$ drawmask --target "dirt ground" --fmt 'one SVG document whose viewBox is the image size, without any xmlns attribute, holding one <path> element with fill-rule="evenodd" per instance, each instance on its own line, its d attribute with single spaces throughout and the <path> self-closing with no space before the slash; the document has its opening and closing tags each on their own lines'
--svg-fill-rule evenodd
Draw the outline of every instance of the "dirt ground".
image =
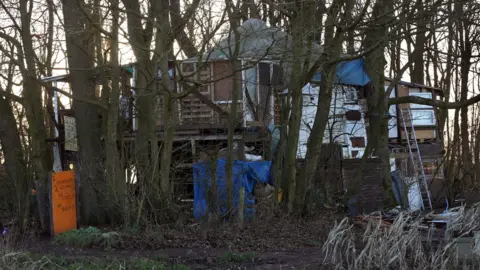
<svg viewBox="0 0 480 270">
<path fill-rule="evenodd" d="M 87 257 L 102 258 L 125 260 L 143 258 L 153 259 L 158 258 L 166 258 L 165 261 L 171 264 L 180 264 L 188 266 L 191 269 L 229 269 L 233 268 L 252 269 L 295 269 L 297 268 L 306 269 L 321 267 L 323 259 L 321 247 L 311 248 L 303 248 L 293 251 L 262 252 L 257 254 L 254 259 L 242 261 L 224 261 L 223 257 L 231 251 L 223 249 L 176 248 L 152 250 L 129 249 L 125 250 L 104 250 L 92 248 L 86 249 L 58 247 L 53 246 L 49 247 L 43 246 L 44 247 L 29 248 L 30 253 L 47 255 L 65 258 Z"/>
<path fill-rule="evenodd" d="M 52 237 L 44 236 L 29 237 L 17 245 L 20 249 L 33 254 L 46 255 L 65 258 L 88 257 L 96 258 L 121 259 L 149 258 L 148 259 L 162 258 L 170 264 L 181 264 L 187 266 L 191 269 L 240 269 L 284 269 L 313 269 L 321 266 L 323 259 L 321 247 L 330 229 L 336 221 L 344 217 L 336 214 L 325 214 L 313 219 L 305 221 L 296 219 L 274 218 L 268 220 L 260 220 L 247 224 L 242 230 L 231 224 L 222 224 L 210 225 L 194 223 L 183 225 L 174 229 L 167 226 L 161 226 L 138 234 L 122 233 L 122 244 L 108 248 L 94 246 L 81 248 L 58 244 Z M 110 231 L 107 227 L 102 231 Z"/>
</svg>

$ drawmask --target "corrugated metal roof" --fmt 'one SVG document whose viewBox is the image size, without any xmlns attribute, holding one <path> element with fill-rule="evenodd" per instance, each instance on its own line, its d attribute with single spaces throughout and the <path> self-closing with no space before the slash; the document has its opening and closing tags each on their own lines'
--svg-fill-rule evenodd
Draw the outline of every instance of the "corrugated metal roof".
<svg viewBox="0 0 480 270">
<path fill-rule="evenodd" d="M 396 84 L 398 84 L 406 86 L 413 88 L 417 88 L 426 89 L 430 90 L 435 91 L 441 95 L 442 96 L 444 95 L 443 91 L 439 88 L 429 86 L 421 84 L 404 81 L 400 81 Z M 388 78 L 386 78 L 386 81 L 392 82 L 393 80 L 394 79 Z"/>
<path fill-rule="evenodd" d="M 70 74 L 63 74 L 65 75 L 61 75 L 55 76 L 45 77 L 40 80 L 43 82 L 51 82 L 55 81 L 60 82 L 68 82 L 70 78 Z"/>
<path fill-rule="evenodd" d="M 39 79 L 43 82 L 55 82 L 53 81 L 60 82 L 69 82 L 70 80 L 70 74 L 67 73 L 67 74 L 52 76 L 46 77 Z M 133 72 L 133 65 L 134 67 L 135 63 L 128 63 L 130 64 L 121 65 L 122 68 L 127 71 L 131 73 Z"/>
</svg>

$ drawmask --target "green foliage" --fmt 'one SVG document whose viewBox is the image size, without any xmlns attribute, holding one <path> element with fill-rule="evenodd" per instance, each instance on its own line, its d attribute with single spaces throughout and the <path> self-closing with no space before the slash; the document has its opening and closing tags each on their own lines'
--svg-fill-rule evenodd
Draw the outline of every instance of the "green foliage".
<svg viewBox="0 0 480 270">
<path fill-rule="evenodd" d="M 94 227 L 87 227 L 89 228 L 84 228 L 76 230 L 65 232 L 55 236 L 54 240 L 55 244 L 64 245 L 75 247 L 81 247 L 81 248 L 94 246 L 98 239 L 102 233 L 100 230 Z"/>
<path fill-rule="evenodd" d="M 55 243 L 61 245 L 65 245 L 73 247 L 80 247 L 82 248 L 95 246 L 102 247 L 108 249 L 123 246 L 123 240 L 120 234 L 116 232 L 103 232 L 97 228 L 93 227 L 84 228 L 70 231 L 57 235 L 54 240 Z"/>
<path fill-rule="evenodd" d="M 241 263 L 252 262 L 259 257 L 258 256 L 257 254 L 253 252 L 238 253 L 230 252 L 229 252 L 224 254 L 220 257 L 220 261 L 224 264 L 237 263 Z"/>
<path fill-rule="evenodd" d="M 133 226 L 129 226 L 125 228 L 124 233 L 131 235 L 133 235 L 137 236 L 141 234 L 141 228 L 139 226 L 135 225 Z"/>
<path fill-rule="evenodd" d="M 171 270 L 190 270 L 190 267 L 187 266 L 182 264 L 178 264 L 173 266 L 172 265 Z"/>
</svg>

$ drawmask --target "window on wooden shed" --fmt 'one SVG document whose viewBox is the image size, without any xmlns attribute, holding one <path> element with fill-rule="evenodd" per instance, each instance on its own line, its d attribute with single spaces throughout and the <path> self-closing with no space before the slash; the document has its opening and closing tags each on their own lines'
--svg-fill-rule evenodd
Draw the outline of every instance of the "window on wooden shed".
<svg viewBox="0 0 480 270">
<path fill-rule="evenodd" d="M 428 99 L 432 99 L 432 93 L 428 92 L 420 92 L 418 93 L 409 93 L 410 96 L 414 96 L 423 98 Z M 415 104 L 411 103 L 410 106 L 411 109 L 419 109 L 428 108 L 432 108 L 432 106 L 428 105 L 419 104 Z"/>
<path fill-rule="evenodd" d="M 411 111 L 412 115 L 412 121 L 413 125 L 435 125 L 435 118 L 434 111 L 432 110 L 413 110 Z"/>
<path fill-rule="evenodd" d="M 182 66 L 182 72 L 189 73 L 191 73 L 195 71 L 195 63 L 183 63 Z"/>
<path fill-rule="evenodd" d="M 365 147 L 365 138 L 363 137 L 350 137 L 351 143 L 352 143 L 352 147 L 356 148 Z"/>
</svg>

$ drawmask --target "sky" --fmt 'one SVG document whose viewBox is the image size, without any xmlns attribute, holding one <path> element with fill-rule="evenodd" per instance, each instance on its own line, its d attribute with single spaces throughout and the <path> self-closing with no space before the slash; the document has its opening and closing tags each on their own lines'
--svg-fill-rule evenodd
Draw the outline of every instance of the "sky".
<svg viewBox="0 0 480 270">
<path fill-rule="evenodd" d="M 55 14 L 55 25 L 56 29 L 55 34 L 55 58 L 53 76 L 67 74 L 67 63 L 65 57 L 65 40 L 62 25 L 62 13 L 61 6 L 58 4 Z M 206 8 L 206 10 L 199 10 L 195 15 L 198 24 L 206 25 L 210 23 L 211 24 L 219 17 L 224 6 L 224 1 L 218 0 L 215 0 L 208 2 L 210 8 Z M 122 65 L 136 61 L 127 39 L 123 34 L 126 34 L 127 28 L 127 22 L 125 19 L 120 28 L 121 28 L 120 45 L 119 60 Z M 46 31 L 45 26 L 41 20 L 44 15 L 42 5 L 43 7 L 43 2 L 37 2 L 37 5 L 40 5 L 37 12 L 33 16 L 34 21 L 38 19 L 32 26 L 32 32 L 35 34 L 44 34 Z M 0 14 L 0 25 L 7 25 L 11 24 L 11 21 L 6 14 Z M 60 95 L 62 103 L 68 107 L 71 101 L 67 97 Z M 62 83 L 58 83 L 57 87 L 61 88 L 65 90 L 69 90 L 68 84 Z M 408 81 L 409 81 L 410 77 L 406 71 L 402 79 Z M 18 86 L 15 92 L 20 94 L 21 90 Z M 14 16 L 18 16 L 18 12 L 12 11 Z M 178 50 L 178 44 L 175 43 L 175 49 Z M 478 88 L 472 83 L 472 89 Z M 208 0 L 203 0 L 206 5 Z M 404 58 L 402 62 L 406 62 Z M 473 97 L 473 90 L 471 94 Z"/>
</svg>

